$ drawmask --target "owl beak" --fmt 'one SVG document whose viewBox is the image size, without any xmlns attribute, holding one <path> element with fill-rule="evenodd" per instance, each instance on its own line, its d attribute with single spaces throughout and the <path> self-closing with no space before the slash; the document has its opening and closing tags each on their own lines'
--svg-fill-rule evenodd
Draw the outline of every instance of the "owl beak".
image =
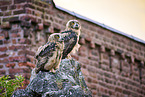
<svg viewBox="0 0 145 97">
<path fill-rule="evenodd" d="M 63 36 L 62 38 L 61 36 L 58 41 L 61 42 L 65 41 L 64 40 Z"/>
<path fill-rule="evenodd" d="M 73 29 L 74 29 L 78 30 L 79 28 L 79 24 L 75 23 L 73 27 Z"/>
</svg>

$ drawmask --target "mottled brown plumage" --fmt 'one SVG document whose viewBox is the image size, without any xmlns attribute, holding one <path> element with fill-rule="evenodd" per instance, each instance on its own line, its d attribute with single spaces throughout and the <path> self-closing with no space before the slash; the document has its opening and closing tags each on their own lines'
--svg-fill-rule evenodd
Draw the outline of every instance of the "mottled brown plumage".
<svg viewBox="0 0 145 97">
<path fill-rule="evenodd" d="M 65 36 L 63 38 L 64 42 L 64 46 L 62 59 L 69 58 L 70 58 L 70 54 L 69 56 L 70 53 L 74 53 L 78 50 L 79 46 L 78 42 L 79 38 L 80 32 L 81 27 L 78 21 L 76 20 L 71 20 L 67 22 L 66 26 L 66 30 L 64 32 L 60 32 L 63 33 L 61 34 Z"/>
<path fill-rule="evenodd" d="M 44 45 L 38 48 L 37 53 L 36 51 L 36 56 L 35 56 L 37 60 L 37 65 L 35 71 L 36 69 L 36 73 L 38 73 L 40 71 L 48 71 L 55 72 L 56 69 L 60 67 L 59 66 L 62 56 L 63 48 L 64 48 L 64 44 L 62 40 L 61 39 L 61 34 L 59 33 L 54 33 L 56 34 L 51 34 L 49 38 L 47 43 Z"/>
<path fill-rule="evenodd" d="M 77 50 L 79 46 L 78 47 L 78 42 L 80 33 L 80 29 L 81 27 L 77 20 L 70 20 L 66 25 L 66 30 L 64 32 L 60 33 L 51 34 L 49 38 L 47 43 L 44 45 L 38 48 L 38 51 L 36 53 L 37 65 L 35 70 L 37 74 L 40 71 L 48 71 L 55 72 L 56 69 L 60 67 L 59 66 L 61 59 L 70 58 L 70 53 Z"/>
</svg>

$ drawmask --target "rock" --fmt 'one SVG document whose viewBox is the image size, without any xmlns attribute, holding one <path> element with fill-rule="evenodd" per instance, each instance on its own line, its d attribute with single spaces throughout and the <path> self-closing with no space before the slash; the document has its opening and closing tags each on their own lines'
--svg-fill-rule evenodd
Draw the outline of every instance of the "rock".
<svg viewBox="0 0 145 97">
<path fill-rule="evenodd" d="M 26 88 L 27 89 L 22 89 L 18 90 L 13 93 L 12 97 L 92 97 L 90 92 L 86 84 L 83 76 L 81 70 L 80 64 L 76 61 L 73 59 L 63 59 L 60 64 L 60 66 L 58 70 L 54 73 L 50 72 L 44 72 L 40 71 L 39 73 L 35 75 L 35 74 L 32 75 L 30 83 Z"/>
</svg>

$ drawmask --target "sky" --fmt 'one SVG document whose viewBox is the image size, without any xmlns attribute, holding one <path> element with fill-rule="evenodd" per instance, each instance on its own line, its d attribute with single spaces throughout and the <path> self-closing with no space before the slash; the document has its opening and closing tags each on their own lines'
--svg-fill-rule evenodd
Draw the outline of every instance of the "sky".
<svg viewBox="0 0 145 97">
<path fill-rule="evenodd" d="M 54 2 L 56 5 L 66 9 L 73 12 L 77 13 L 93 20 L 104 24 L 118 30 L 141 39 L 145 41 L 145 0 L 54 0 Z"/>
</svg>

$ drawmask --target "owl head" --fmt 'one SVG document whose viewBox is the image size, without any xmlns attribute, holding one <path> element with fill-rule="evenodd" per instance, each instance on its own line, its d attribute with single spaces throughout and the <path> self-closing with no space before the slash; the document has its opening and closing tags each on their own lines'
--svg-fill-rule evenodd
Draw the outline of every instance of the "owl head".
<svg viewBox="0 0 145 97">
<path fill-rule="evenodd" d="M 81 28 L 80 23 L 76 20 L 69 20 L 66 25 L 66 29 L 69 30 L 80 30 Z"/>
<path fill-rule="evenodd" d="M 60 38 L 62 38 L 60 33 L 53 33 L 55 34 L 51 34 L 48 39 L 49 42 L 62 42 L 64 41 Z"/>
</svg>

